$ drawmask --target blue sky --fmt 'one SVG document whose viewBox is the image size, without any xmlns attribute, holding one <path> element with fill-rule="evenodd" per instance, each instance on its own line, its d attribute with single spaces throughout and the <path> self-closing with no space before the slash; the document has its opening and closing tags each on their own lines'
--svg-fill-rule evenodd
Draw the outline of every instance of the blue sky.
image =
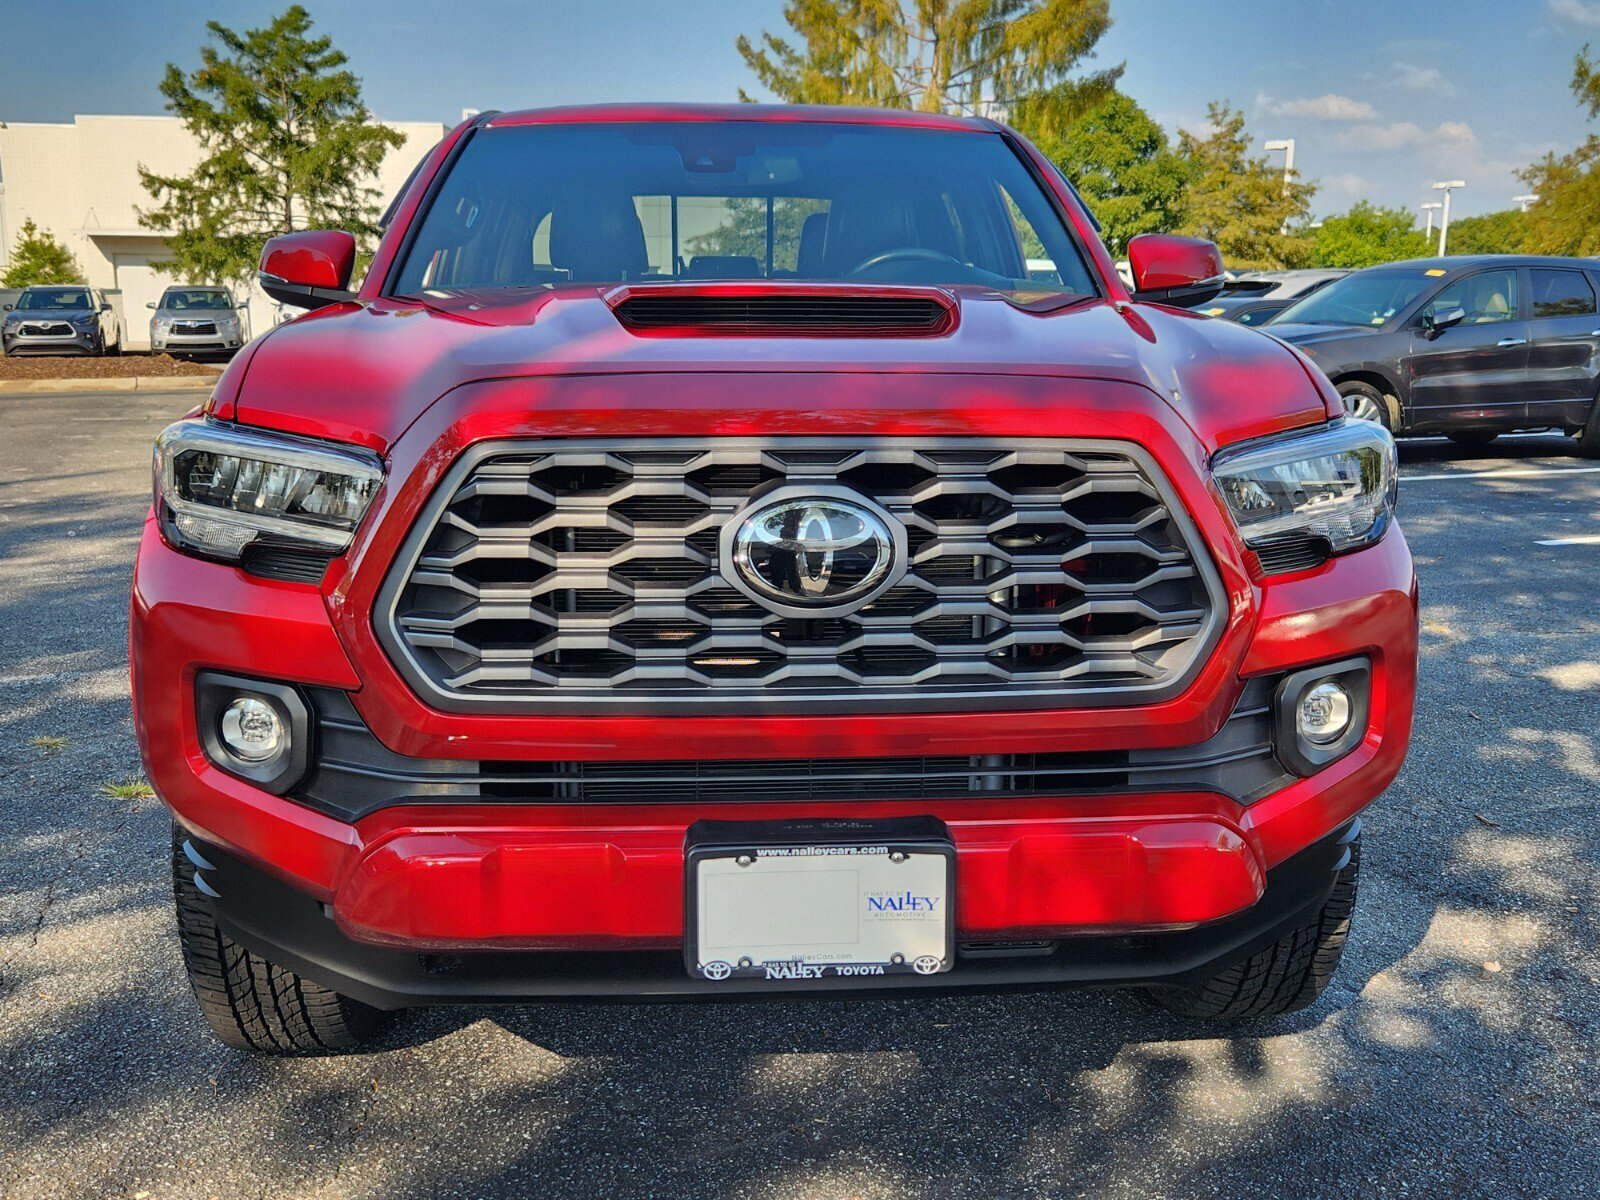
<svg viewBox="0 0 1600 1200">
<path fill-rule="evenodd" d="M 1202 126 L 1207 100 L 1222 98 L 1247 111 L 1250 129 L 1261 138 L 1295 137 L 1301 173 L 1320 183 L 1319 212 L 1341 211 L 1359 197 L 1411 208 L 1427 198 L 1432 180 L 1463 177 L 1471 186 L 1455 196 L 1458 213 L 1504 208 L 1521 188 L 1512 171 L 1549 150 L 1567 150 L 1586 134 L 1586 124 L 1567 90 L 1573 56 L 1587 39 L 1600 44 L 1600 0 L 1455 0 L 1418 6 L 1373 0 L 1112 0 L 1115 26 L 1101 44 L 1100 63 L 1127 63 L 1124 88 L 1168 128 Z M 738 33 L 781 28 L 781 0 L 439 0 L 306 0 L 316 21 L 351 57 L 375 114 L 393 120 L 456 120 L 462 108 L 506 108 L 605 100 L 724 100 L 751 82 L 732 45 Z M 61 121 L 77 113 L 155 113 L 163 110 L 156 87 L 165 61 L 194 65 L 207 18 L 219 15 L 235 28 L 260 23 L 287 2 L 170 0 L 151 6 L 116 0 L 76 0 L 68 5 L 7 5 L 0 38 L 0 121 Z"/>
</svg>

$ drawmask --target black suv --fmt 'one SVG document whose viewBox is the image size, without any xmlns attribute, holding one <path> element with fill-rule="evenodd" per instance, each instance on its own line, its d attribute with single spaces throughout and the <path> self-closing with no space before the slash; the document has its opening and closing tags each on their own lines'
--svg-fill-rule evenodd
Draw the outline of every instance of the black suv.
<svg viewBox="0 0 1600 1200">
<path fill-rule="evenodd" d="M 1266 331 L 1304 351 L 1331 378 L 1353 415 L 1381 422 L 1397 434 L 1444 434 L 1465 445 L 1484 445 L 1504 431 L 1553 427 L 1578 435 L 1582 454 L 1600 457 L 1600 303 L 1600 262 L 1579 259 L 1507 256 L 1466 256 L 1406 261 L 1365 269 L 1331 284 L 1284 311 L 1265 326 Z"/>
</svg>

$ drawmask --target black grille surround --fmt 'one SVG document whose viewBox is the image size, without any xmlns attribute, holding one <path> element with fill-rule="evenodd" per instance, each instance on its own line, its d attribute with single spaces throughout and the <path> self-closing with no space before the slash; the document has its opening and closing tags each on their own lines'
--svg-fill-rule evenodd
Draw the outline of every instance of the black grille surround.
<svg viewBox="0 0 1600 1200">
<path fill-rule="evenodd" d="M 1245 805 L 1281 789 L 1296 778 L 1279 759 L 1273 743 L 1273 697 L 1279 677 L 1252 678 L 1217 736 L 1197 745 L 1169 748 L 1053 753 L 757 760 L 549 761 L 472 761 L 411 758 L 390 752 L 369 730 L 343 691 L 307 688 L 315 726 L 313 767 L 291 798 L 341 820 L 354 821 L 381 809 L 407 805 L 492 804 L 572 804 L 601 805 L 992 800 L 1038 796 L 1081 797 L 1159 792 L 1213 792 Z"/>
<path fill-rule="evenodd" d="M 374 613 L 377 634 L 403 676 L 433 707 L 464 712 L 717 712 L 1048 708 L 1157 702 L 1182 690 L 1214 644 L 1228 611 L 1219 578 L 1197 532 L 1149 454 L 1130 443 L 1080 440 L 725 438 L 516 441 L 481 444 L 464 452 L 425 506 L 384 581 Z M 881 506 L 906 527 L 908 565 L 900 581 L 857 611 L 828 619 L 780 616 L 731 585 L 718 566 L 721 532 L 763 494 L 806 485 L 851 490 Z"/>
</svg>

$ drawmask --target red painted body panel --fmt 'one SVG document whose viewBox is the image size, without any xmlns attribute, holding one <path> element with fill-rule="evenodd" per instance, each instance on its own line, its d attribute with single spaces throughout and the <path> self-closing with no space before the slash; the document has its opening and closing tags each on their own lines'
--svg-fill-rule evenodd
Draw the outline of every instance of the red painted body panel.
<svg viewBox="0 0 1600 1200">
<path fill-rule="evenodd" d="M 381 286 L 431 181 L 470 127 L 462 125 L 434 149 L 402 199 L 357 302 L 320 310 L 258 339 L 223 375 L 210 409 L 219 418 L 368 446 L 385 456 L 389 476 L 349 551 L 317 586 L 270 582 L 178 554 L 148 525 L 135 574 L 131 642 L 137 728 L 150 779 L 184 826 L 330 904 L 344 932 L 369 942 L 429 947 L 672 946 L 682 935 L 683 833 L 696 818 L 929 814 L 946 821 L 958 848 L 958 924 L 963 937 L 994 938 L 1181 928 L 1233 914 L 1260 898 L 1266 871 L 1343 825 L 1382 792 L 1400 768 L 1409 735 L 1416 666 L 1416 591 L 1409 553 L 1398 528 L 1374 547 L 1293 576 L 1262 578 L 1207 481 L 1210 455 L 1231 442 L 1321 423 L 1340 410 L 1330 385 L 1299 354 L 1249 329 L 1131 302 L 1078 202 L 1025 142 L 1015 147 L 1039 166 L 1102 279 L 1103 297 L 1033 310 L 977 288 L 947 288 L 956 319 L 937 337 L 636 336 L 612 312 L 616 289 L 574 287 L 515 297 L 464 294 L 418 301 L 382 297 Z M 405 685 L 374 638 L 371 608 L 385 572 L 421 506 L 465 446 L 506 437 L 818 435 L 1108 438 L 1136 443 L 1156 458 L 1210 548 L 1230 606 L 1217 646 L 1184 692 L 1159 704 L 1019 712 L 790 714 L 753 707 L 746 716 L 463 716 L 432 710 Z M 1219 730 L 1248 677 L 1361 654 L 1372 658 L 1374 690 L 1365 740 L 1343 760 L 1247 807 L 1205 792 L 848 804 L 419 806 L 383 810 L 351 826 L 250 786 L 209 765 L 199 749 L 191 682 L 202 667 L 346 690 L 377 738 L 397 754 L 473 760 L 768 758 L 1031 752 L 1193 745 Z M 989 122 L 876 112 L 636 106 L 496 115 L 490 126 L 552 121 L 752 119 L 902 122 L 1001 135 Z"/>
</svg>

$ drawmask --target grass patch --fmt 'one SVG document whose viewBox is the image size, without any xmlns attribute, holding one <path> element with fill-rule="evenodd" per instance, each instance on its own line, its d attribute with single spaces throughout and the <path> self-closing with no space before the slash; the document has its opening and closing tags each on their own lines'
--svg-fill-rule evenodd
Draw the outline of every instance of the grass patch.
<svg viewBox="0 0 1600 1200">
<path fill-rule="evenodd" d="M 69 744 L 67 738 L 53 735 L 41 735 L 28 738 L 28 744 L 46 754 L 54 754 L 64 749 Z"/>
<path fill-rule="evenodd" d="M 149 782 L 142 776 L 134 776 L 121 781 L 104 783 L 99 787 L 100 795 L 119 800 L 143 800 L 155 798 L 155 793 Z"/>
</svg>

